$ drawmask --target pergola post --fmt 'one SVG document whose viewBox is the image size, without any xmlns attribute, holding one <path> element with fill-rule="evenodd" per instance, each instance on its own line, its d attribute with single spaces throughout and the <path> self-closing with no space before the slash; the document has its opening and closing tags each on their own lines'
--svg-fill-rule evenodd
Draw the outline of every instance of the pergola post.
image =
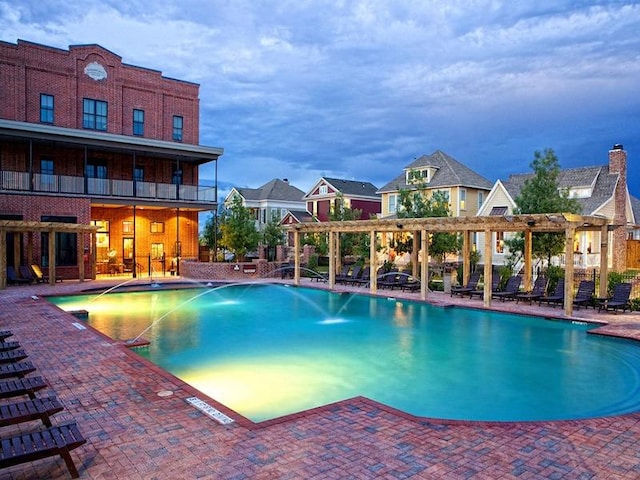
<svg viewBox="0 0 640 480">
<path fill-rule="evenodd" d="M 48 230 L 48 255 L 49 263 L 48 267 L 49 271 L 49 284 L 55 287 L 55 283 L 56 277 L 55 273 L 56 255 L 55 256 L 56 249 L 56 234 L 55 230 Z"/>
<path fill-rule="evenodd" d="M 573 311 L 573 302 L 574 298 L 573 283 L 574 272 L 573 253 L 573 248 L 575 232 L 575 228 L 566 228 L 565 233 L 565 275 L 564 310 L 566 316 L 571 316 Z"/>
<path fill-rule="evenodd" d="M 471 241 L 470 237 L 472 233 L 466 229 L 463 233 L 463 272 L 462 279 L 457 279 L 459 284 L 463 285 L 467 284 L 470 276 L 471 270 L 470 261 Z"/>
<path fill-rule="evenodd" d="M 329 237 L 329 268 L 328 285 L 330 289 L 333 289 L 335 285 L 335 280 L 336 264 L 338 260 L 336 258 L 336 233 L 332 230 L 328 231 Z"/>
<path fill-rule="evenodd" d="M 412 274 L 413 277 L 416 278 L 418 277 L 418 260 L 419 256 L 418 254 L 420 246 L 419 231 L 412 231 L 412 250 L 411 254 Z"/>
<path fill-rule="evenodd" d="M 300 248 L 300 234 L 298 230 L 294 230 L 294 285 L 300 285 L 300 266 L 301 262 L 300 255 L 301 257 Z"/>
<path fill-rule="evenodd" d="M 376 246 L 377 235 L 375 230 L 371 230 L 369 234 L 370 236 L 370 250 L 369 254 L 370 258 L 369 262 L 370 266 L 370 292 L 375 295 L 377 291 L 377 244 Z"/>
<path fill-rule="evenodd" d="M 484 271 L 483 275 L 484 287 L 484 307 L 491 307 L 493 265 L 492 264 L 492 253 L 493 249 L 492 242 L 492 231 L 489 229 L 485 229 L 484 234 L 485 239 L 484 258 Z"/>
<path fill-rule="evenodd" d="M 85 278 L 85 263 L 84 259 L 85 241 L 85 237 L 84 233 L 78 233 L 78 244 L 77 259 L 79 274 L 79 282 L 84 282 Z"/>
<path fill-rule="evenodd" d="M 524 276 L 524 287 L 526 292 L 531 291 L 532 287 L 532 271 L 531 273 L 532 265 L 532 231 L 528 229 L 524 231 L 524 267 L 525 271 Z"/>
<path fill-rule="evenodd" d="M 600 274 L 599 297 L 604 298 L 608 296 L 608 237 L 608 226 L 604 224 L 601 228 L 601 232 L 600 234 L 601 238 L 600 253 Z"/>
<path fill-rule="evenodd" d="M 429 253 L 429 232 L 426 230 L 422 230 L 421 235 L 421 255 L 422 253 L 421 262 L 421 291 L 420 298 L 425 301 L 427 297 L 429 277 L 428 272 L 429 261 L 428 263 Z"/>
</svg>

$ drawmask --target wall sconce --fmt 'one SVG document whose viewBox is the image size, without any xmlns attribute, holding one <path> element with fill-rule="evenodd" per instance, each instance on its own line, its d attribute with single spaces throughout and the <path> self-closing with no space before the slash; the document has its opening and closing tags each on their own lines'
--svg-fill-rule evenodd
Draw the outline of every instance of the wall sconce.
<svg viewBox="0 0 640 480">
<path fill-rule="evenodd" d="M 396 226 L 398 229 L 402 229 L 403 228 L 403 224 L 399 223 L 397 223 Z"/>
</svg>

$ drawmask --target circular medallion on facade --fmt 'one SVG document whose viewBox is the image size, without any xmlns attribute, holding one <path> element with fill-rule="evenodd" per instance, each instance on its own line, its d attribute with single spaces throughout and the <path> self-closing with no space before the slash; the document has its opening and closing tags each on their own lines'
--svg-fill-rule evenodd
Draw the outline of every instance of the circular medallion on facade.
<svg viewBox="0 0 640 480">
<path fill-rule="evenodd" d="M 91 62 L 84 68 L 84 73 L 91 78 L 96 81 L 103 80 L 107 78 L 107 73 L 104 67 L 100 64 L 96 62 Z"/>
</svg>

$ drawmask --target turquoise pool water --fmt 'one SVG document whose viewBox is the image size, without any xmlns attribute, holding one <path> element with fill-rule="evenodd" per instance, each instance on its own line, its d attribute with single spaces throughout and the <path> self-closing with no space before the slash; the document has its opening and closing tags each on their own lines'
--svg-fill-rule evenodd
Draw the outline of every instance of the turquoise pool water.
<svg viewBox="0 0 640 480">
<path fill-rule="evenodd" d="M 235 285 L 216 289 L 160 290 L 102 295 L 58 297 L 49 299 L 65 310 L 89 310 L 89 324 L 114 339 L 126 340 L 141 335 L 152 342 L 148 349 L 138 353 L 227 406 L 256 422 L 361 395 L 415 415 L 448 419 L 506 421 L 575 419 L 615 415 L 640 410 L 640 346 L 633 342 L 587 334 L 589 325 L 461 308 L 443 308 L 415 302 L 276 285 Z"/>
</svg>

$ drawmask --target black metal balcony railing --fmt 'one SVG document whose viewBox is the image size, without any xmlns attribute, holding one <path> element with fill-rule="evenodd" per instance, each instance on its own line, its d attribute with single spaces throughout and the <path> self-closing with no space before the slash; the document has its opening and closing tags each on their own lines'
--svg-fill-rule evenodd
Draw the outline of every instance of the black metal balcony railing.
<svg viewBox="0 0 640 480">
<path fill-rule="evenodd" d="M 31 175 L 27 172 L 5 171 L 0 171 L 0 191 L 28 191 L 57 194 L 90 196 L 135 198 L 195 202 L 216 203 L 216 187 L 209 187 L 190 185 L 181 185 L 147 182 L 137 182 L 125 180 L 90 178 L 60 175 L 35 174 Z"/>
</svg>

